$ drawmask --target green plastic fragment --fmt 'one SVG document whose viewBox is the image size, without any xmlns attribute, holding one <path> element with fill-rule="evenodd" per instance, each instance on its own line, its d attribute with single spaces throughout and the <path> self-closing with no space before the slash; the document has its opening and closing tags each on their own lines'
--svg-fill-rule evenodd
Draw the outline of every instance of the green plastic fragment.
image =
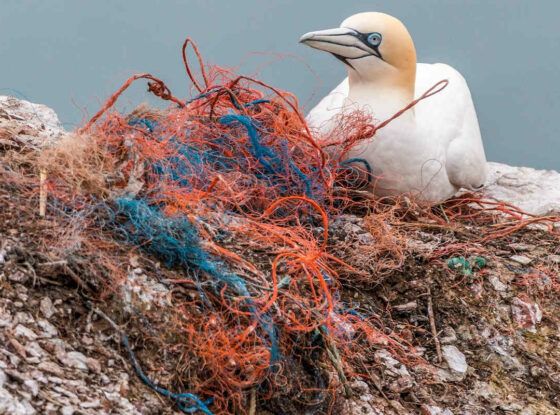
<svg viewBox="0 0 560 415">
<path fill-rule="evenodd" d="M 459 257 L 452 258 L 448 260 L 448 264 L 449 268 L 456 270 L 467 270 L 471 267 L 469 263 L 463 256 Z"/>
<path fill-rule="evenodd" d="M 481 257 L 474 257 L 472 266 L 463 256 L 459 256 L 461 257 L 456 257 L 449 259 L 447 263 L 448 267 L 464 275 L 472 275 L 472 268 L 482 268 L 486 266 L 486 259 Z"/>
<path fill-rule="evenodd" d="M 486 259 L 482 257 L 475 257 L 474 260 L 474 266 L 478 268 L 482 268 L 486 267 L 487 263 Z"/>
</svg>

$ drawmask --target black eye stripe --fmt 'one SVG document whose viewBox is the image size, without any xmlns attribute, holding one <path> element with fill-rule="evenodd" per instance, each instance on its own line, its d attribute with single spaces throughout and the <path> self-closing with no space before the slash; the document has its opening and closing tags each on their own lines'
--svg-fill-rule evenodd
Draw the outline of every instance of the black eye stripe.
<svg viewBox="0 0 560 415">
<path fill-rule="evenodd" d="M 382 40 L 382 36 L 380 33 L 376 32 L 367 33 L 363 33 L 351 28 L 345 27 L 347 29 L 351 31 L 351 33 L 348 33 L 360 40 L 368 49 L 367 52 L 370 52 L 371 49 L 375 52 L 373 54 L 382 60 L 383 58 L 378 48 L 379 48 Z M 380 40 L 377 45 L 370 43 L 368 39 L 370 35 L 379 35 Z M 365 51 L 367 51 L 363 49 L 359 48 Z M 362 56 L 361 58 L 366 56 Z"/>
</svg>

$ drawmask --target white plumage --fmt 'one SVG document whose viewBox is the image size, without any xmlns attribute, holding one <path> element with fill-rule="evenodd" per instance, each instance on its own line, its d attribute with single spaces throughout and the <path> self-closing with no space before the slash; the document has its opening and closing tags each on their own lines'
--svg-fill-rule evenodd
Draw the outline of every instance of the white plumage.
<svg viewBox="0 0 560 415">
<path fill-rule="evenodd" d="M 386 120 L 441 80 L 446 79 L 450 82 L 444 90 L 424 100 L 377 132 L 375 136 L 351 149 L 348 158 L 361 158 L 367 160 L 375 175 L 374 192 L 381 197 L 408 193 L 427 201 L 440 201 L 453 196 L 460 188 L 473 189 L 483 185 L 486 177 L 486 161 L 476 114 L 469 89 L 462 75 L 447 64 L 417 64 L 414 47 L 406 29 L 398 20 L 380 13 L 362 13 L 346 20 L 340 28 L 305 34 L 301 41 L 313 47 L 331 52 L 348 66 L 349 76 L 318 104 L 307 116 L 308 125 L 326 134 L 333 128 L 339 113 L 360 109 L 370 111 L 377 122 Z M 375 48 L 365 42 L 366 36 L 374 36 Z"/>
</svg>

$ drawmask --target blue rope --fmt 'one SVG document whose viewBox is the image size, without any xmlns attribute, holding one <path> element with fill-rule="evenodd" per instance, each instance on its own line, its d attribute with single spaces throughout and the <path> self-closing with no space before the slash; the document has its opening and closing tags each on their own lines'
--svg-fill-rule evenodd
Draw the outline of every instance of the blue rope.
<svg viewBox="0 0 560 415">
<path fill-rule="evenodd" d="M 551 280 L 545 274 L 539 271 L 533 269 L 527 270 L 520 269 L 506 264 L 506 268 L 511 271 L 514 272 L 522 274 L 533 274 L 538 275 L 542 278 L 544 283 L 548 284 Z"/>
<path fill-rule="evenodd" d="M 259 314 L 243 279 L 225 270 L 225 265 L 212 259 L 200 246 L 198 234 L 193 224 L 186 217 L 167 217 L 162 214 L 157 207 L 151 206 L 143 200 L 120 198 L 115 201 L 117 207 L 112 213 L 110 220 L 127 242 L 157 256 L 165 259 L 167 266 L 180 265 L 187 271 L 194 269 L 201 270 L 211 277 L 215 283 L 222 283 L 235 292 L 237 296 L 245 298 L 248 303 L 249 311 L 253 314 L 268 337 L 270 344 L 270 358 L 271 364 L 278 359 L 278 341 L 277 330 L 269 316 Z M 118 224 L 117 215 L 125 216 L 127 220 L 126 225 Z M 206 297 L 200 288 L 200 284 L 196 284 L 201 298 L 206 301 Z M 215 285 L 216 294 L 220 291 Z"/>
<path fill-rule="evenodd" d="M 244 107 L 247 107 L 263 103 L 268 103 L 271 101 L 267 99 L 260 99 L 244 104 Z"/>
<path fill-rule="evenodd" d="M 362 163 L 365 167 L 367 171 L 367 183 L 370 184 L 373 178 L 372 168 L 371 167 L 368 161 L 362 158 L 350 158 L 340 163 L 341 167 L 343 165 L 348 165 L 352 163 Z M 348 167 L 353 170 L 357 170 L 351 166 Z"/>
<path fill-rule="evenodd" d="M 261 143 L 261 139 L 254 122 L 250 117 L 242 115 L 232 114 L 221 116 L 219 122 L 228 126 L 236 123 L 241 124 L 246 130 L 251 143 L 251 152 L 257 159 L 266 171 L 267 176 L 259 178 L 266 178 L 270 181 L 279 180 L 289 175 L 284 163 L 279 155 L 274 153 L 272 150 Z M 313 197 L 312 186 L 312 182 L 295 164 L 288 156 L 288 151 L 287 144 L 284 142 L 282 146 L 284 154 L 284 159 L 288 159 L 287 164 L 292 172 L 302 180 L 305 188 L 305 194 L 309 197 Z"/>
<path fill-rule="evenodd" d="M 127 350 L 131 359 L 133 365 L 138 375 L 142 381 L 157 392 L 176 401 L 179 408 L 182 412 L 189 413 L 193 413 L 200 411 L 208 415 L 213 415 L 207 406 L 213 402 L 213 397 L 205 401 L 201 401 L 195 394 L 185 393 L 176 394 L 153 384 L 146 376 L 143 372 L 130 346 L 127 336 L 121 331 L 121 339 Z"/>
<path fill-rule="evenodd" d="M 157 123 L 155 123 L 145 118 L 133 118 L 127 123 L 131 126 L 134 126 L 138 124 L 142 124 L 147 128 L 149 132 L 153 132 L 154 130 L 155 125 L 157 125 Z"/>
</svg>

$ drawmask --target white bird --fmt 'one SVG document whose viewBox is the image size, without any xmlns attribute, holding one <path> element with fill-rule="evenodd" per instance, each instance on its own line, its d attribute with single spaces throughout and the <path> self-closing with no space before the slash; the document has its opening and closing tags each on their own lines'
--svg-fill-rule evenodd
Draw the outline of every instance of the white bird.
<svg viewBox="0 0 560 415">
<path fill-rule="evenodd" d="M 312 32 L 302 35 L 300 42 L 317 49 L 328 51 L 345 64 L 348 70 L 348 77 L 317 105 L 307 116 L 308 125 L 324 134 L 332 130 L 339 114 L 355 109 L 370 111 L 376 120 L 383 121 L 392 116 L 439 81 L 446 79 L 450 82 L 442 91 L 422 101 L 380 130 L 371 138 L 359 143 L 350 150 L 346 158 L 364 158 L 371 168 L 374 178 L 374 193 L 379 196 L 408 194 L 425 201 L 442 201 L 452 196 L 461 188 L 473 190 L 483 186 L 486 178 L 486 160 L 476 113 L 467 83 L 458 71 L 445 64 L 417 64 L 414 44 L 406 28 L 398 19 L 383 13 L 371 12 L 357 14 L 346 19 L 339 28 Z"/>
</svg>

